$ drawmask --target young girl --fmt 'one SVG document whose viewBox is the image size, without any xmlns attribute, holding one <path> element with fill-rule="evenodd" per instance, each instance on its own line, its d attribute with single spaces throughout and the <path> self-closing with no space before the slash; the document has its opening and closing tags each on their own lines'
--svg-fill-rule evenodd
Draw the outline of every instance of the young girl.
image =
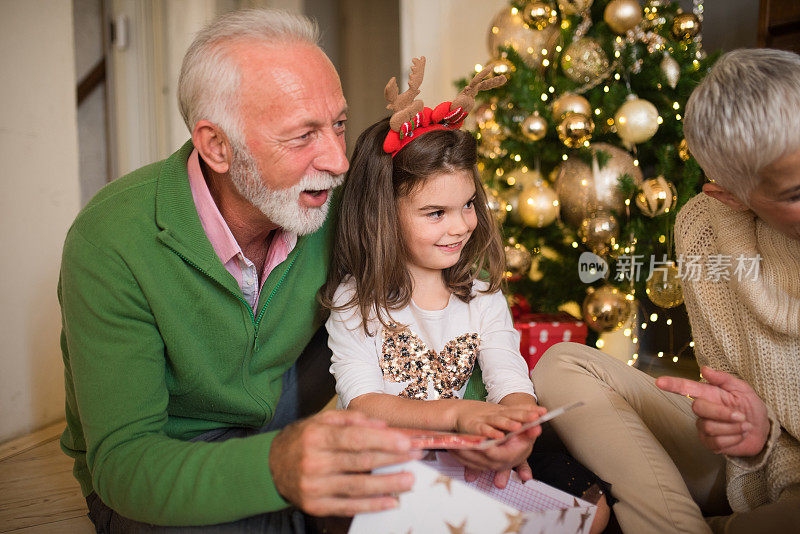
<svg viewBox="0 0 800 534">
<path fill-rule="evenodd" d="M 519 338 L 500 287 L 504 271 L 504 256 L 498 229 L 487 208 L 485 194 L 476 169 L 476 142 L 472 135 L 458 129 L 483 82 L 483 72 L 454 100 L 432 109 L 410 102 L 417 94 L 398 95 L 391 81 L 386 92 L 395 115 L 370 126 L 358 139 L 342 195 L 336 239 L 328 280 L 321 292 L 321 303 L 332 311 L 327 326 L 340 407 L 358 410 L 396 426 L 481 434 L 491 438 L 500 437 L 547 411 L 537 406 L 527 367 L 519 351 Z M 468 481 L 476 476 L 475 471 L 496 470 L 495 485 L 505 487 L 513 467 L 524 481 L 533 477 L 526 460 L 541 429 L 537 427 L 502 445 L 482 451 L 455 451 L 455 456 L 465 465 Z M 477 399 L 475 383 L 467 386 L 477 362 L 488 394 L 485 402 Z M 421 62 L 415 61 L 408 92 L 415 92 L 421 81 Z"/>
</svg>

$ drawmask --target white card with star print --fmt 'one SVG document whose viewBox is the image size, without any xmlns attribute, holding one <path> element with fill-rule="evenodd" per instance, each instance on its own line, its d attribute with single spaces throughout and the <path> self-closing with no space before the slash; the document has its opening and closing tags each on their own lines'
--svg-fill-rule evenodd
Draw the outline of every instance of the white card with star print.
<svg viewBox="0 0 800 534">
<path fill-rule="evenodd" d="M 485 473 L 469 484 L 464 479 L 464 468 L 451 456 L 443 451 L 428 455 L 434 459 L 406 463 L 375 470 L 375 474 L 410 470 L 416 478 L 412 491 L 401 494 L 399 507 L 393 510 L 357 515 L 350 528 L 349 534 L 397 533 L 452 534 L 478 533 L 483 534 L 532 534 L 549 533 L 588 534 L 596 510 L 596 506 L 538 481 L 528 481 L 523 484 L 514 473 L 507 487 L 501 490 L 493 486 L 493 473 Z"/>
</svg>

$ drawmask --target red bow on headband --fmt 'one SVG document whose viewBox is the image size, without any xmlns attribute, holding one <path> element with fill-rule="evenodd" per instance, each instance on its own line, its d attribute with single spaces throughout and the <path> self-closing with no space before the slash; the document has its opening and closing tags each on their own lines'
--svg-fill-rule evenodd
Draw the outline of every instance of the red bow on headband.
<svg viewBox="0 0 800 534">
<path fill-rule="evenodd" d="M 394 112 L 390 119 L 390 129 L 384 141 L 383 150 L 394 157 L 403 147 L 421 135 L 430 131 L 450 129 L 459 129 L 467 115 L 474 105 L 477 92 L 494 88 L 504 84 L 506 79 L 503 75 L 484 80 L 492 70 L 488 67 L 483 69 L 456 97 L 452 102 L 444 102 L 432 109 L 424 106 L 422 100 L 414 100 L 419 93 L 419 87 L 424 76 L 425 57 L 413 58 L 409 78 L 409 89 L 400 95 L 395 77 L 389 81 L 385 89 L 385 98 L 389 103 L 386 108 Z"/>
</svg>

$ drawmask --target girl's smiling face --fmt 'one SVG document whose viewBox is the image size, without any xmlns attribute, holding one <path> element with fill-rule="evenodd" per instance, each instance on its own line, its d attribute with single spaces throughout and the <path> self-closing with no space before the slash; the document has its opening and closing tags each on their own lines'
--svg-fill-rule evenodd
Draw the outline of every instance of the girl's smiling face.
<svg viewBox="0 0 800 534">
<path fill-rule="evenodd" d="M 436 271 L 440 271 L 455 265 L 477 224 L 477 217 L 474 205 L 476 190 L 472 172 L 468 170 L 457 170 L 452 172 L 443 172 L 429 177 L 409 194 L 398 199 L 398 213 L 404 245 L 408 254 L 407 267 L 413 278 Z"/>
</svg>

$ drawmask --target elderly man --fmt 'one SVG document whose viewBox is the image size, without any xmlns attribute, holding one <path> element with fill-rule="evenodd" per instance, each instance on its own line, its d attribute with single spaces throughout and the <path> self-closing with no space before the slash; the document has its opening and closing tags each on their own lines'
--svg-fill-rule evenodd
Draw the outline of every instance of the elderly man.
<svg viewBox="0 0 800 534">
<path fill-rule="evenodd" d="M 396 506 L 396 494 L 411 488 L 410 474 L 366 475 L 373 468 L 414 458 L 407 438 L 357 414 L 331 411 L 278 429 L 297 417 L 297 387 L 327 373 L 327 354 L 317 355 L 316 375 L 295 363 L 322 323 L 314 295 L 325 280 L 332 226 L 326 219 L 332 192 L 349 166 L 343 149 L 347 107 L 335 69 L 317 45 L 316 28 L 304 18 L 279 12 L 254 10 L 228 14 L 200 32 L 184 58 L 179 85 L 180 106 L 193 139 L 166 160 L 141 168 L 104 188 L 78 216 L 65 241 L 59 289 L 63 320 L 62 347 L 65 365 L 67 426 L 61 447 L 75 459 L 74 475 L 79 480 L 98 531 L 136 531 L 161 526 L 215 525 L 214 531 L 303 532 L 304 517 L 297 508 L 314 515 L 347 515 Z"/>
</svg>

